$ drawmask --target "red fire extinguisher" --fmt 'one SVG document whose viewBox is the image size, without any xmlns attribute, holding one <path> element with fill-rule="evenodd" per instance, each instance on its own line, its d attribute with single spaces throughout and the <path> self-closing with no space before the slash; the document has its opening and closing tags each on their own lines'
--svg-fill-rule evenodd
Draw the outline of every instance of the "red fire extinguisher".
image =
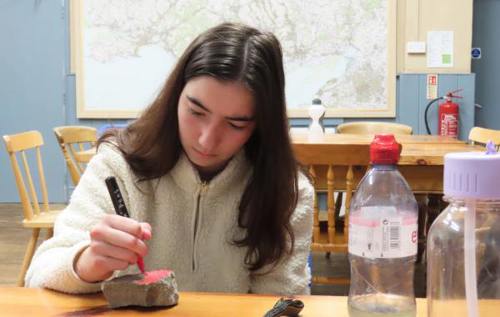
<svg viewBox="0 0 500 317">
<path fill-rule="evenodd" d="M 461 89 L 455 91 L 449 92 L 444 96 L 442 96 L 431 101 L 427 106 L 425 112 L 425 121 L 426 127 L 428 134 L 431 134 L 428 124 L 427 115 L 428 110 L 431 105 L 436 101 L 443 99 L 446 101 L 439 105 L 438 114 L 438 135 L 447 136 L 451 137 L 458 138 L 459 126 L 459 106 L 457 103 L 453 102 L 453 98 L 463 98 L 460 96 L 454 94 L 462 90 Z"/>
</svg>

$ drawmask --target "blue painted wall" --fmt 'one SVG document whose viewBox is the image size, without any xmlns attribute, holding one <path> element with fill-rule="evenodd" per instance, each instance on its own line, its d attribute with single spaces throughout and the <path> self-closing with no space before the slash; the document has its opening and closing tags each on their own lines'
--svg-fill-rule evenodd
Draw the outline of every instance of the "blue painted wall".
<svg viewBox="0 0 500 317">
<path fill-rule="evenodd" d="M 476 81 L 476 102 L 483 107 L 476 110 L 476 125 L 499 130 L 500 128 L 500 38 L 498 33 L 500 29 L 500 1 L 496 0 L 474 0 L 474 18 L 473 47 L 480 47 L 482 50 L 482 59 L 472 60 L 472 71 L 477 74 Z"/>
<path fill-rule="evenodd" d="M 0 135 L 15 133 L 35 129 L 39 130 L 45 138 L 46 145 L 42 151 L 51 201 L 65 201 L 65 165 L 53 136 L 52 127 L 65 124 L 65 107 L 64 102 L 67 47 L 67 18 L 64 5 L 59 1 L 0 0 Z M 0 202 L 18 201 L 18 196 L 7 154 L 2 139 L 0 147 Z"/>
<path fill-rule="evenodd" d="M 55 126 L 76 124 L 89 125 L 98 127 L 110 123 L 121 123 L 125 121 L 93 120 L 80 120 L 76 118 L 74 76 L 69 73 L 68 0 L 51 1 L 33 0 L 0 0 L 0 68 L 0 135 L 9 134 L 34 129 L 40 130 L 45 138 L 45 146 L 42 151 L 49 190 L 49 197 L 52 202 L 64 202 L 71 191 L 70 182 L 67 175 L 66 167 L 52 131 Z M 379 119 L 375 120 L 395 121 L 407 124 L 414 128 L 415 133 L 425 133 L 425 126 L 423 120 L 423 112 L 427 102 L 425 86 L 426 76 L 421 74 L 400 74 L 397 81 L 397 118 Z M 464 88 L 461 104 L 461 137 L 466 137 L 474 121 L 474 75 L 440 75 L 439 94 L 443 95 L 446 91 Z M 18 197 L 9 161 L 3 143 L 0 147 L 0 202 L 18 202 Z M 335 126 L 340 123 L 353 119 L 325 119 L 325 126 Z M 431 127 L 436 131 L 436 105 L 429 113 Z M 306 126 L 310 120 L 304 119 L 292 119 L 292 126 Z"/>
</svg>

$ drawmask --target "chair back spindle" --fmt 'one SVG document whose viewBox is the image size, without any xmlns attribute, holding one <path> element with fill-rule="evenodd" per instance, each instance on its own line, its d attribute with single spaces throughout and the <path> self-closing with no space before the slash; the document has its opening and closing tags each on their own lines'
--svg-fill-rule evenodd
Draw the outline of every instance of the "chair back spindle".
<svg viewBox="0 0 500 317">
<path fill-rule="evenodd" d="M 47 189 L 40 148 L 44 143 L 40 132 L 36 131 L 30 131 L 13 135 L 7 135 L 3 137 L 4 139 L 13 170 L 17 188 L 20 196 L 24 218 L 28 220 L 32 219 L 34 215 L 39 215 L 41 211 L 48 211 L 49 207 Z M 36 170 L 39 178 L 38 187 L 41 193 L 42 208 L 40 208 L 40 204 L 33 176 L 28 157 L 33 151 L 36 162 Z M 18 155 L 22 164 L 19 164 Z"/>
</svg>

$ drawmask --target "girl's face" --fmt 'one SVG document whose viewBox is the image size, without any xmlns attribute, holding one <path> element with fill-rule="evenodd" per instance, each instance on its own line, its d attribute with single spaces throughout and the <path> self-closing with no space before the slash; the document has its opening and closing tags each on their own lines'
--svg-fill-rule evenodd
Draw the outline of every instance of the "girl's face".
<svg viewBox="0 0 500 317">
<path fill-rule="evenodd" d="M 250 137 L 255 128 L 254 115 L 255 108 L 252 94 L 244 85 L 238 82 L 228 82 L 220 81 L 209 76 L 201 76 L 191 79 L 185 86 L 180 97 L 178 107 L 178 113 L 180 140 L 183 148 L 190 161 L 196 166 L 200 173 L 205 174 L 215 173 L 221 170 L 233 155 L 241 149 Z"/>
</svg>

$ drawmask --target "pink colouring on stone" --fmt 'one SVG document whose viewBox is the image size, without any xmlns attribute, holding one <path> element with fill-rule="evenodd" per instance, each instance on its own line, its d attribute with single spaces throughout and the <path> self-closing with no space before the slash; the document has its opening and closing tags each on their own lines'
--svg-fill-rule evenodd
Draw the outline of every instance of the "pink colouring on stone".
<svg viewBox="0 0 500 317">
<path fill-rule="evenodd" d="M 135 281 L 134 283 L 140 285 L 148 285 L 153 284 L 161 280 L 166 277 L 171 275 L 172 271 L 170 270 L 154 270 L 156 271 L 145 272 L 144 275 L 143 279 Z"/>
</svg>

